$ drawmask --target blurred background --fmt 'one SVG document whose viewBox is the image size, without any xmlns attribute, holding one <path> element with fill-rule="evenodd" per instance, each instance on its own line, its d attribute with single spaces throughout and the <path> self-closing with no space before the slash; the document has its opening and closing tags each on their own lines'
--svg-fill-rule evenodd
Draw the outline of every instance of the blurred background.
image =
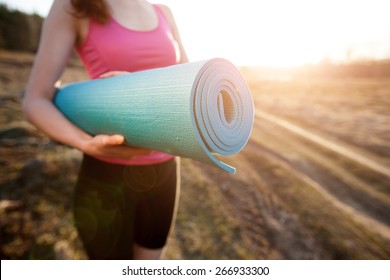
<svg viewBox="0 0 390 280">
<path fill-rule="evenodd" d="M 191 61 L 219 57 L 229 59 L 240 68 L 251 89 L 256 109 L 254 128 L 249 142 L 242 152 L 225 160 L 238 169 L 237 174 L 232 175 L 188 159 L 182 159 L 182 187 L 178 217 L 165 254 L 165 259 L 390 259 L 390 29 L 387 12 L 388 1 L 381 0 L 339 1 L 277 0 L 273 1 L 251 0 L 230 1 L 214 0 L 162 0 L 150 2 L 166 4 L 173 11 L 183 42 Z M 0 259 L 82 259 L 86 257 L 72 222 L 71 199 L 81 157 L 78 151 L 52 141 L 25 121 L 21 114 L 20 103 L 38 44 L 42 23 L 53 1 L 49 0 L 24 1 L 20 0 L 0 0 Z M 63 83 L 89 79 L 75 54 L 62 77 Z"/>
</svg>

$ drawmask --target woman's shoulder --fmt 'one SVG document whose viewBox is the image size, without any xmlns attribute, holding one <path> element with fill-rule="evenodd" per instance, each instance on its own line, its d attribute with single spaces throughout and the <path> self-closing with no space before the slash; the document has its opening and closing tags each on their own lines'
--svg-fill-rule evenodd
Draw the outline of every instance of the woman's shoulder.
<svg viewBox="0 0 390 280">
<path fill-rule="evenodd" d="M 168 21 L 171 28 L 176 28 L 176 25 L 173 14 L 171 10 L 167 5 L 161 4 L 155 4 L 161 11 L 164 15 L 165 17 Z"/>
<path fill-rule="evenodd" d="M 64 23 L 62 24 L 70 23 L 75 24 L 78 20 L 76 16 L 75 10 L 74 10 L 70 0 L 55 0 L 52 5 L 48 15 L 46 19 L 46 21 Z"/>
<path fill-rule="evenodd" d="M 173 22 L 174 19 L 173 16 L 171 9 L 166 5 L 162 4 L 155 4 L 161 11 L 162 13 L 163 11 L 164 16 L 170 21 L 168 22 Z"/>
<path fill-rule="evenodd" d="M 71 0 L 54 0 L 52 6 L 50 10 L 49 15 L 54 13 L 57 14 L 66 14 L 74 17 L 75 11 L 73 7 L 72 2 Z"/>
<path fill-rule="evenodd" d="M 81 35 L 87 20 L 85 18 L 78 16 L 77 12 L 74 8 L 71 0 L 55 0 L 53 3 L 49 13 L 45 21 L 48 22 L 45 24 L 51 26 L 54 28 L 60 28 L 58 27 L 64 28 L 68 27 L 68 29 L 75 33 L 76 38 L 76 42 L 80 41 Z"/>
</svg>

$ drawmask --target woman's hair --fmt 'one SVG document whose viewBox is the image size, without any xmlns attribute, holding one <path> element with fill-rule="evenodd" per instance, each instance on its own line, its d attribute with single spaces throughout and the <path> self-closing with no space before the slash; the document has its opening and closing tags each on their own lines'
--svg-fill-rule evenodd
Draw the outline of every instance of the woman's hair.
<svg viewBox="0 0 390 280">
<path fill-rule="evenodd" d="M 97 21 L 98 22 L 103 24 L 107 22 L 109 18 L 110 14 L 109 9 L 105 1 L 103 0 L 71 0 L 71 3 L 74 10 L 74 15 L 78 17 L 89 17 Z"/>
</svg>

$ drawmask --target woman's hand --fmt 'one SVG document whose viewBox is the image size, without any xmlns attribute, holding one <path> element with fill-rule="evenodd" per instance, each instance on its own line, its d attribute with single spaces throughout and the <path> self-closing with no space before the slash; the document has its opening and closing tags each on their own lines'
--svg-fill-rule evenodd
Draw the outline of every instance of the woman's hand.
<svg viewBox="0 0 390 280">
<path fill-rule="evenodd" d="M 81 148 L 83 152 L 89 155 L 97 157 L 108 157 L 129 159 L 135 156 L 144 155 L 149 155 L 153 151 L 148 149 L 137 148 L 126 145 L 124 145 L 125 139 L 122 135 L 102 135 L 97 135 L 89 139 L 85 142 Z M 109 71 L 99 76 L 99 78 L 107 78 L 130 73 L 125 71 Z"/>
<path fill-rule="evenodd" d="M 126 145 L 124 145 L 125 139 L 122 135 L 95 135 L 97 136 L 92 136 L 88 139 L 85 140 L 80 148 L 81 151 L 91 156 L 98 157 L 106 157 L 115 158 L 130 159 L 133 157 L 143 155 L 148 155 L 152 153 L 152 151 L 147 149 L 137 148 Z"/>
<path fill-rule="evenodd" d="M 129 74 L 131 72 L 123 71 L 110 71 L 108 72 L 107 72 L 103 74 L 100 75 L 99 78 L 107 78 L 116 76 L 125 74 Z"/>
</svg>

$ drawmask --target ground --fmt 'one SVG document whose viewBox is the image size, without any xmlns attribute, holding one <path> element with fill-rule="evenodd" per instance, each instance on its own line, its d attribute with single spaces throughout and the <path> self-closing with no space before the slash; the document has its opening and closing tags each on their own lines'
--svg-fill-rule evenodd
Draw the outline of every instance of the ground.
<svg viewBox="0 0 390 280">
<path fill-rule="evenodd" d="M 169 239 L 164 259 L 390 259 L 390 192 L 389 161 L 390 149 L 390 82 L 376 79 L 310 80 L 298 76 L 293 80 L 265 80 L 261 73 L 247 67 L 242 72 L 250 87 L 255 101 L 256 117 L 250 140 L 241 153 L 223 159 L 238 169 L 235 175 L 185 158 L 181 160 L 182 181 L 178 213 L 175 227 Z M 71 203 L 73 188 L 82 155 L 76 150 L 52 141 L 25 121 L 21 113 L 20 103 L 34 57 L 30 54 L 0 51 L 0 259 L 86 259 L 85 254 L 72 222 Z M 78 59 L 72 59 L 63 77 L 63 82 L 71 82 L 88 78 Z"/>
</svg>

